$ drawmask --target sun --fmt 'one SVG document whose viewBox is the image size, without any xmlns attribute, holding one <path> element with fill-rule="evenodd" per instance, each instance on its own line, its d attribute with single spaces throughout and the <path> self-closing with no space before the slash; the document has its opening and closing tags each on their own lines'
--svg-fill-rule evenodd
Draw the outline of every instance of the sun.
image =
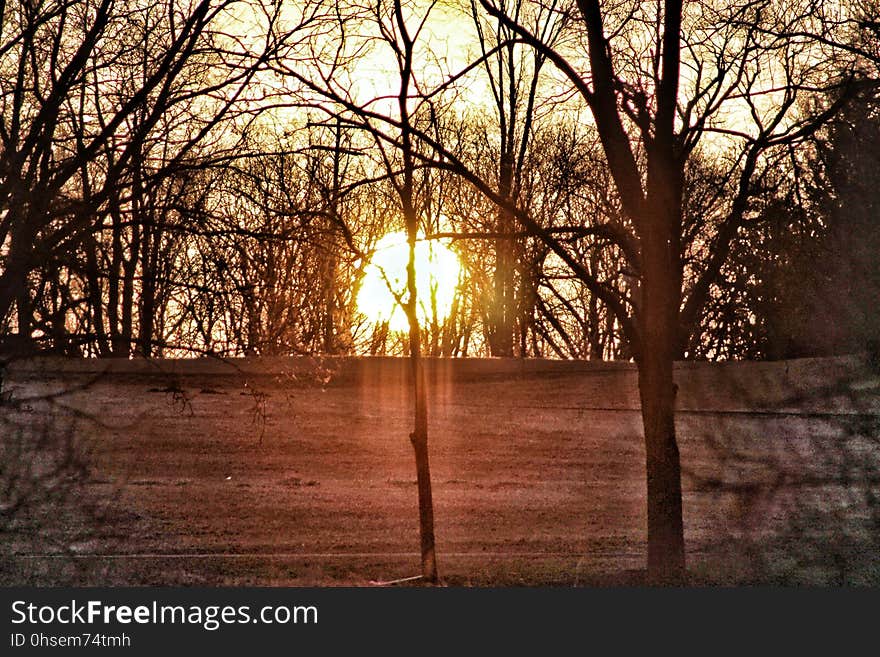
<svg viewBox="0 0 880 657">
<path fill-rule="evenodd" d="M 377 243 L 374 254 L 365 269 L 363 282 L 357 297 L 357 308 L 373 323 L 387 323 L 391 331 L 408 331 L 408 324 L 405 313 L 395 295 L 402 300 L 406 300 L 406 270 L 409 254 L 406 232 L 395 232 L 385 236 Z M 457 255 L 446 246 L 436 240 L 421 240 L 416 243 L 415 252 L 416 280 L 418 300 L 418 318 L 421 325 L 429 324 L 435 316 L 438 322 L 445 320 L 450 314 L 457 290 L 461 268 Z"/>
</svg>

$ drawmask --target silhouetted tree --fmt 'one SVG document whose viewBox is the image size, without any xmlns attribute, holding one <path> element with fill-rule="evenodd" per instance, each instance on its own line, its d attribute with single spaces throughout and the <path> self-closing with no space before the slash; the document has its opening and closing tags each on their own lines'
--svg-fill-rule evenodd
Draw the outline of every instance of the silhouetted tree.
<svg viewBox="0 0 880 657">
<path fill-rule="evenodd" d="M 805 138 L 836 113 L 841 103 L 819 112 L 794 113 L 790 111 L 808 90 L 829 80 L 816 80 L 816 68 L 803 64 L 813 53 L 815 41 L 777 40 L 776 35 L 798 21 L 811 22 L 811 7 L 788 8 L 784 14 L 771 2 L 751 2 L 723 8 L 708 2 L 688 4 L 672 0 L 649 7 L 638 2 L 605 7 L 597 0 L 580 0 L 577 4 L 586 45 L 589 76 L 506 13 L 503 6 L 483 0 L 484 8 L 545 54 L 568 77 L 590 109 L 621 204 L 623 221 L 601 225 L 624 255 L 639 280 L 627 295 L 600 285 L 582 263 L 560 245 L 555 248 L 579 276 L 615 312 L 638 365 L 640 397 L 645 436 L 648 507 L 648 577 L 654 583 L 682 582 L 685 570 L 680 461 L 675 432 L 674 360 L 680 356 L 734 242 L 749 230 L 749 203 L 755 171 L 765 164 L 767 153 Z M 688 229 L 684 212 L 686 165 L 708 131 L 729 135 L 733 162 L 726 181 L 737 191 L 715 224 L 696 231 Z M 718 114 L 733 97 L 744 104 L 754 125 L 745 130 L 724 125 Z M 686 251 L 699 243 L 705 255 L 685 263 Z M 783 81 L 780 87 L 761 68 L 774 68 Z M 776 96 L 766 105 L 760 101 L 763 89 Z M 529 217 L 521 216 L 527 226 L 540 233 Z"/>
<path fill-rule="evenodd" d="M 880 338 L 880 319 L 876 311 L 880 304 L 880 224 L 877 219 L 880 208 L 880 116 L 875 84 L 869 83 L 849 105 L 819 135 L 813 155 L 808 159 L 809 175 L 806 183 L 805 218 L 776 227 L 777 252 L 779 256 L 774 267 L 764 271 L 764 321 L 767 333 L 764 349 L 767 357 L 778 358 L 855 353 L 866 351 L 876 353 Z M 801 227 L 806 223 L 812 230 L 792 230 L 792 226 Z"/>
<path fill-rule="evenodd" d="M 472 0 L 470 10 L 482 59 L 482 69 L 490 91 L 495 124 L 484 128 L 493 130 L 482 141 L 490 147 L 489 152 L 478 153 L 484 164 L 494 167 L 493 185 L 497 194 L 511 205 L 521 204 L 525 183 L 525 172 L 536 119 L 539 112 L 546 118 L 552 113 L 553 102 L 541 97 L 539 84 L 546 57 L 542 51 L 525 48 L 514 32 L 502 21 L 489 17 Z M 525 334 L 525 318 L 531 314 L 531 307 L 523 307 L 535 285 L 528 279 L 533 270 L 525 259 L 523 239 L 516 237 L 517 221 L 503 205 L 494 209 L 495 221 L 485 229 L 498 235 L 491 243 L 495 261 L 491 292 L 486 301 L 486 336 L 491 356 L 512 357 L 517 347 L 516 333 Z M 540 5 L 517 0 L 506 4 L 506 9 L 514 19 L 523 22 L 552 48 L 565 25 L 565 16 Z"/>
<path fill-rule="evenodd" d="M 238 101 L 253 101 L 260 93 L 250 85 L 265 58 L 278 45 L 266 38 L 279 7 L 270 2 L 257 6 L 240 0 L 141 3 L 82 0 L 2 3 L 0 141 L 0 209 L 0 241 L 7 246 L 0 258 L 0 320 L 24 342 L 48 332 L 33 329 L 41 270 L 54 287 L 50 322 L 58 339 L 70 311 L 81 302 L 56 284 L 77 268 L 73 255 L 84 249 L 85 302 L 91 306 L 90 324 L 99 354 L 129 355 L 137 342 L 149 353 L 157 289 L 137 282 L 152 279 L 166 231 L 162 224 L 167 209 L 158 206 L 176 192 L 164 183 L 190 166 L 196 147 L 208 141 L 217 144 L 217 127 L 232 115 Z M 263 23 L 265 36 L 242 48 L 235 35 L 224 32 L 230 15 L 242 7 L 257 8 L 255 23 Z M 136 324 L 138 304 L 141 312 L 140 336 Z"/>
</svg>

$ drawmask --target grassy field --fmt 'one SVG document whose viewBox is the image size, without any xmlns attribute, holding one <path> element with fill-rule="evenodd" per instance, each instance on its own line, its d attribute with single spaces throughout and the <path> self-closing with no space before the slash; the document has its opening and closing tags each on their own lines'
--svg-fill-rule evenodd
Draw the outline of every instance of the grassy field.
<svg viewBox="0 0 880 657">
<path fill-rule="evenodd" d="M 242 361 L 91 362 L 47 361 L 11 364 L 5 380 L 3 483 L 7 490 L 0 573 L 3 584 L 368 585 L 418 574 L 416 486 L 409 434 L 411 411 L 406 362 L 392 359 L 246 360 Z M 444 581 L 453 585 L 582 585 L 640 583 L 645 555 L 644 457 L 634 369 L 627 364 L 536 361 L 449 361 L 431 363 L 430 440 L 439 564 Z M 678 430 L 685 477 L 685 519 L 689 566 L 694 583 L 880 584 L 880 376 L 858 357 L 830 360 L 680 366 Z M 8 491 L 18 486 L 23 501 L 16 508 Z"/>
</svg>

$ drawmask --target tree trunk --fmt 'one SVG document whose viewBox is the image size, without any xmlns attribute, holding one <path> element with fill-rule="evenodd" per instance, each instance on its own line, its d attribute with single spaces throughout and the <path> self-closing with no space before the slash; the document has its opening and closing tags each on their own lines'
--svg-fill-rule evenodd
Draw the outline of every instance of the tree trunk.
<svg viewBox="0 0 880 657">
<path fill-rule="evenodd" d="M 98 264 L 97 243 L 94 234 L 88 232 L 84 245 L 86 256 L 86 262 L 85 275 L 87 287 L 87 296 L 91 309 L 92 325 L 94 334 L 95 346 L 97 353 L 100 357 L 107 357 L 110 353 L 110 347 L 104 325 L 103 300 Z"/>
<path fill-rule="evenodd" d="M 438 581 L 435 546 L 432 493 L 428 449 L 428 428 L 426 383 L 421 353 L 421 334 L 417 314 L 417 299 L 415 261 L 415 234 L 411 232 L 409 242 L 409 259 L 407 267 L 408 291 L 409 297 L 405 308 L 409 324 L 410 357 L 414 396 L 414 430 L 410 435 L 415 455 L 417 475 L 421 547 L 422 575 L 426 581 L 433 583 Z"/>
<path fill-rule="evenodd" d="M 410 437 L 414 451 L 416 465 L 418 490 L 422 576 L 427 581 L 433 583 L 438 582 L 438 572 L 436 560 L 432 493 L 428 447 L 427 398 L 423 364 L 420 357 L 411 355 L 412 373 L 414 381 L 415 403 L 415 428 Z"/>
<path fill-rule="evenodd" d="M 514 275 L 513 277 L 514 260 L 511 239 L 502 238 L 495 240 L 495 251 L 496 259 L 494 275 L 492 304 L 490 310 L 489 344 L 491 357 L 513 357 L 514 328 L 512 319 L 515 312 L 512 307 L 513 299 Z M 503 217 L 498 223 L 499 231 L 509 231 L 509 218 L 503 211 L 498 214 Z"/>
<path fill-rule="evenodd" d="M 418 216 L 414 204 L 414 174 L 415 170 L 408 105 L 408 91 L 412 73 L 413 51 L 413 42 L 407 34 L 404 22 L 402 2 L 395 2 L 395 16 L 397 25 L 402 35 L 406 53 L 400 69 L 401 85 L 398 103 L 402 126 L 403 184 L 398 188 L 405 222 L 409 249 L 407 268 L 407 299 L 403 305 L 408 320 L 410 356 L 413 380 L 414 402 L 414 430 L 410 435 L 415 455 L 419 501 L 422 577 L 426 582 L 435 583 L 439 580 L 436 562 L 432 496 L 428 449 L 427 395 L 421 352 L 421 332 L 417 312 L 416 247 L 419 225 Z"/>
<path fill-rule="evenodd" d="M 647 358 L 639 373 L 639 383 L 645 439 L 647 484 L 648 522 L 648 581 L 652 584 L 682 584 L 685 576 L 685 561 L 682 512 L 681 471 L 674 421 L 675 390 L 672 374 L 672 363 L 671 359 Z"/>
<path fill-rule="evenodd" d="M 158 253 L 161 247 L 161 220 L 155 221 L 159 212 L 155 208 L 151 208 L 148 220 L 144 223 L 142 232 L 140 253 L 141 287 L 138 305 L 138 324 L 137 351 L 143 358 L 150 358 L 153 354 L 153 337 L 155 328 L 158 262 Z"/>
<path fill-rule="evenodd" d="M 643 278 L 641 324 L 642 345 L 638 360 L 639 385 L 646 453 L 648 532 L 648 582 L 652 584 L 675 585 L 685 583 L 685 568 L 680 461 L 675 430 L 675 408 L 676 388 L 673 375 L 673 367 L 677 338 L 678 298 L 674 272 L 663 241 L 654 240 L 652 245 L 644 250 L 645 274 Z"/>
<path fill-rule="evenodd" d="M 112 356 L 117 357 L 127 356 L 125 343 L 120 333 L 119 313 L 121 300 L 120 295 L 120 285 L 122 277 L 123 246 L 122 241 L 122 219 L 119 209 L 120 205 L 117 199 L 113 199 L 110 212 L 112 223 L 112 238 L 108 284 L 108 307 L 107 311 L 108 329 L 110 339 Z"/>
<path fill-rule="evenodd" d="M 26 214 L 22 216 L 13 216 L 11 220 L 12 224 L 11 237 L 4 270 L 0 276 L 0 320 L 6 318 L 15 303 L 16 311 L 17 332 L 20 337 L 20 344 L 29 343 L 32 319 L 31 297 L 28 277 L 33 267 L 33 254 L 37 233 L 37 225 L 31 215 Z M 13 197 L 11 203 L 20 203 L 17 197 Z"/>
<path fill-rule="evenodd" d="M 328 253 L 322 256 L 325 260 L 323 266 L 322 294 L 323 298 L 323 311 L 320 315 L 322 322 L 321 335 L 323 354 L 337 354 L 336 317 L 337 319 L 336 294 L 337 260 L 333 252 L 334 246 L 330 245 Z"/>
<path fill-rule="evenodd" d="M 26 287 L 26 282 L 28 270 L 23 262 L 19 263 L 15 261 L 14 257 L 10 254 L 8 258 L 7 265 L 0 277 L 0 319 L 4 319 L 11 313 L 13 305 L 19 301 L 19 295 L 21 290 Z M 20 318 L 18 318 L 19 326 L 18 333 L 21 333 L 21 329 Z"/>
<path fill-rule="evenodd" d="M 144 277 L 144 285 L 140 301 L 140 307 L 138 331 L 138 351 L 139 355 L 145 358 L 151 358 L 153 355 L 153 337 L 155 328 L 156 308 L 155 280 L 151 272 L 149 275 Z"/>
<path fill-rule="evenodd" d="M 516 312 L 515 301 L 515 272 L 516 262 L 513 239 L 502 235 L 512 233 L 516 224 L 515 217 L 507 210 L 502 208 L 497 211 L 496 231 L 503 236 L 496 239 L 494 246 L 496 260 L 493 284 L 493 294 L 489 335 L 490 354 L 495 357 L 512 357 L 514 345 L 514 319 Z M 499 195 L 512 202 L 514 171 L 513 155 L 511 151 L 512 135 L 508 135 L 506 145 L 502 145 L 499 167 Z"/>
</svg>

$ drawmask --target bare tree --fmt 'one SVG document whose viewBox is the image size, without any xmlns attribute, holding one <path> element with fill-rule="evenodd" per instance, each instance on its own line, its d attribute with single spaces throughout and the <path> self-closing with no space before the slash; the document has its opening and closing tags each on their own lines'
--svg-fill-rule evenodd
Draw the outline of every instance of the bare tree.
<svg viewBox="0 0 880 657">
<path fill-rule="evenodd" d="M 645 436 L 648 507 L 648 575 L 651 582 L 672 583 L 683 581 L 685 568 L 680 461 L 675 432 L 675 403 L 674 360 L 682 354 L 684 337 L 691 330 L 734 240 L 748 227 L 748 207 L 753 176 L 766 153 L 798 141 L 814 131 L 839 109 L 842 100 L 816 112 L 792 111 L 815 88 L 841 86 L 840 76 L 822 79 L 830 71 L 815 63 L 815 40 L 779 38 L 797 20 L 814 26 L 809 4 L 783 14 L 772 2 L 744 3 L 722 8 L 706 1 L 689 5 L 673 0 L 650 6 L 632 2 L 605 8 L 598 0 L 577 1 L 586 48 L 588 76 L 493 2 L 483 1 L 484 8 L 548 57 L 567 76 L 591 111 L 623 211 L 624 221 L 603 225 L 638 276 L 638 285 L 629 296 L 607 288 L 595 289 L 618 316 L 639 368 L 639 385 Z M 730 135 L 734 163 L 727 178 L 737 191 L 725 215 L 710 232 L 688 232 L 683 209 L 686 164 L 708 132 Z M 731 103 L 741 103 L 751 129 L 724 126 L 718 114 Z M 707 252 L 700 271 L 685 272 L 684 250 L 700 240 Z M 582 278 L 592 278 L 586 268 L 577 264 Z"/>
<path fill-rule="evenodd" d="M 190 162 L 196 148 L 211 136 L 216 144 L 218 128 L 242 99 L 254 100 L 251 84 L 275 43 L 270 40 L 278 6 L 226 0 L 182 4 L 174 0 L 149 4 L 85 0 L 4 3 L 0 12 L 3 27 L 0 60 L 4 81 L 0 91 L 0 136 L 3 146 L 0 156 L 0 240 L 6 244 L 0 276 L 0 316 L 25 340 L 31 339 L 34 316 L 34 278 L 44 264 L 62 261 L 81 247 L 86 251 L 87 300 L 95 310 L 91 322 L 100 353 L 126 355 L 132 351 L 136 337 L 135 278 L 151 274 L 164 229 L 156 224 L 156 203 L 170 189 L 163 184 Z M 231 13 L 245 6 L 264 27 L 265 39 L 242 44 L 236 35 L 225 32 Z M 108 217 L 110 240 L 107 268 L 100 266 L 101 237 Z M 154 315 L 154 291 L 146 287 L 141 319 Z M 147 348 L 151 327 L 143 325 L 140 334 L 141 349 Z M 56 324 L 63 325 L 64 310 L 59 309 Z"/>
<path fill-rule="evenodd" d="M 524 185 L 524 173 L 536 119 L 545 118 L 553 114 L 553 100 L 541 97 L 539 84 L 546 57 L 542 50 L 525 48 L 512 29 L 502 21 L 490 18 L 472 0 L 469 11 L 475 26 L 484 75 L 488 83 L 496 122 L 494 138 L 487 136 L 484 143 L 498 145 L 484 162 L 495 166 L 494 187 L 498 195 L 512 205 L 520 204 Z M 526 290 L 533 286 L 527 280 L 522 282 L 523 294 L 519 294 L 516 277 L 525 278 L 532 269 L 523 259 L 524 245 L 512 235 L 516 230 L 516 219 L 503 206 L 495 208 L 495 223 L 487 228 L 500 236 L 491 242 L 495 258 L 491 296 L 487 301 L 487 339 L 492 356 L 514 356 L 516 323 L 524 324 L 523 315 L 532 309 L 521 309 L 523 297 L 528 297 Z M 565 25 L 565 16 L 538 4 L 516 0 L 503 4 L 504 9 L 517 21 L 526 24 L 550 46 L 554 46 Z M 524 336 L 523 325 L 519 333 Z"/>
<path fill-rule="evenodd" d="M 807 138 L 844 106 L 849 74 L 836 74 L 823 40 L 810 36 L 793 40 L 784 35 L 799 21 L 811 36 L 818 30 L 810 4 L 784 14 L 772 3 L 751 3 L 722 8 L 706 3 L 685 15 L 680 1 L 654 5 L 624 4 L 607 13 L 598 2 L 579 2 L 589 77 L 492 3 L 483 3 L 486 10 L 547 57 L 569 79 L 592 114 L 621 209 L 619 216 L 569 233 L 581 237 L 598 237 L 621 254 L 627 264 L 618 272 L 629 284 L 617 287 L 595 277 L 552 227 L 542 226 L 527 210 L 513 205 L 430 134 L 409 126 L 405 130 L 432 151 L 425 164 L 456 172 L 495 203 L 513 213 L 524 229 L 542 241 L 613 314 L 638 366 L 645 440 L 648 499 L 648 577 L 656 583 L 682 582 L 685 572 L 680 462 L 675 432 L 674 360 L 682 355 L 686 339 L 734 240 L 742 238 L 749 230 L 755 170 L 772 164 L 774 154 Z M 683 211 L 685 168 L 708 134 L 721 141 L 728 166 L 723 186 L 733 188 L 727 208 L 712 221 L 688 226 Z M 403 147 L 400 136 L 382 127 L 402 128 L 399 118 L 359 104 L 336 88 L 302 77 L 307 86 L 342 106 L 384 141 Z M 744 124 L 730 126 L 725 119 L 733 106 Z M 808 99 L 835 97 L 831 105 L 807 104 Z M 685 249 L 700 252 L 686 261 Z M 610 20 L 611 36 L 606 33 L 605 21 Z M 682 63 L 688 68 L 682 84 Z"/>
<path fill-rule="evenodd" d="M 399 199 L 407 237 L 408 257 L 406 268 L 406 297 L 399 300 L 406 314 L 409 330 L 409 352 L 414 402 L 414 428 L 410 436 L 415 456 L 418 487 L 422 576 L 425 581 L 435 583 L 439 579 L 435 547 L 433 504 L 428 447 L 428 409 L 426 380 L 422 358 L 422 333 L 418 314 L 419 302 L 417 284 L 416 244 L 420 236 L 420 220 L 415 195 L 416 154 L 412 131 L 412 90 L 418 83 L 415 77 L 415 42 L 427 19 L 430 9 L 421 15 L 414 29 L 406 20 L 415 7 L 400 0 L 387 4 L 377 3 L 375 17 L 384 41 L 392 49 L 398 69 L 400 84 L 396 104 L 400 128 L 400 153 L 402 160 L 400 170 L 389 178 Z"/>
</svg>

